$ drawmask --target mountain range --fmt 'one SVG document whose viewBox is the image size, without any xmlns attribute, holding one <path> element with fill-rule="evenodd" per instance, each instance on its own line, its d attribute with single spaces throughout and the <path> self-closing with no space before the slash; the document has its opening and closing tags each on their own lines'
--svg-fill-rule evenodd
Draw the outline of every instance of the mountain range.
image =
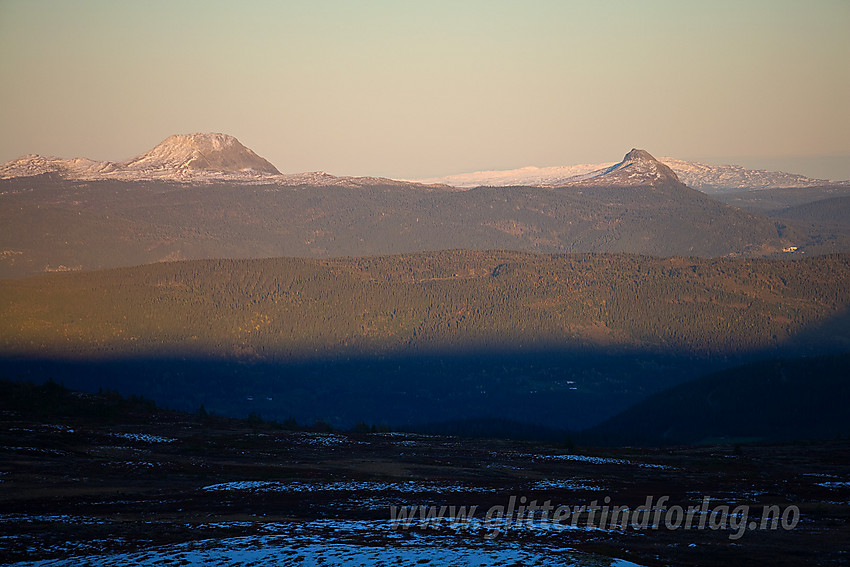
<svg viewBox="0 0 850 567">
<path fill-rule="evenodd" d="M 4 165 L 0 182 L 0 226 L 0 277 L 12 277 L 48 271 L 87 270 L 182 259 L 291 256 L 310 257 L 358 256 L 463 248 L 481 250 L 504 249 L 551 253 L 590 252 L 624 252 L 658 255 L 722 256 L 782 254 L 784 249 L 811 252 L 843 250 L 843 235 L 833 238 L 816 230 L 726 205 L 680 182 L 677 173 L 644 150 L 631 150 L 621 161 L 560 186 L 480 187 L 462 190 L 448 186 L 366 177 L 337 177 L 322 173 L 286 175 L 231 137 L 219 134 L 174 135 L 152 150 L 123 163 L 29 157 Z"/>
<path fill-rule="evenodd" d="M 244 146 L 234 137 L 219 133 L 198 133 L 171 136 L 149 151 L 123 162 L 97 161 L 86 158 L 67 159 L 30 154 L 0 165 L 0 179 L 33 176 L 51 173 L 69 180 L 113 180 L 136 181 L 164 180 L 203 183 L 222 181 L 248 183 L 273 183 L 285 185 L 314 184 L 332 185 L 347 184 L 356 185 L 373 184 L 379 180 L 385 184 L 393 180 L 367 177 L 339 177 L 320 172 L 281 174 L 276 167 Z M 707 193 L 723 193 L 743 190 L 818 186 L 837 183 L 789 173 L 747 169 L 736 165 L 713 165 L 664 157 L 657 160 L 670 168 L 684 184 Z M 501 171 L 482 171 L 418 180 L 411 183 L 462 188 L 485 186 L 560 186 L 595 178 L 605 179 L 618 162 L 548 167 L 530 167 Z"/>
<path fill-rule="evenodd" d="M 815 179 L 795 174 L 749 169 L 736 165 L 712 165 L 681 160 L 670 157 L 662 157 L 657 160 L 672 170 L 681 182 L 693 188 L 709 194 L 721 194 L 749 190 L 810 187 L 849 183 Z M 568 166 L 538 167 L 532 166 L 510 170 L 482 171 L 418 180 L 423 183 L 443 184 L 461 188 L 484 186 L 502 187 L 511 186 L 541 186 L 556 187 L 590 179 L 604 179 L 611 168 L 618 166 L 616 162 L 585 164 Z"/>
<path fill-rule="evenodd" d="M 210 177 L 219 179 L 231 177 L 247 180 L 268 175 L 280 175 L 279 171 L 269 162 L 244 146 L 234 137 L 218 133 L 202 134 L 172 135 L 149 151 L 123 162 L 97 161 L 86 158 L 66 159 L 36 155 L 27 155 L 0 166 L 0 178 L 24 177 L 53 173 L 70 180 L 120 179 L 125 180 L 192 180 Z"/>
<path fill-rule="evenodd" d="M 0 165 L 0 180 L 51 175 L 67 181 L 158 181 L 194 184 L 227 183 L 237 184 L 318 185 L 328 186 L 339 185 L 357 186 L 376 183 L 404 185 L 410 184 L 389 179 L 366 177 L 339 177 L 320 172 L 312 172 L 284 175 L 273 165 L 239 142 L 235 137 L 220 133 L 173 134 L 152 149 L 140 155 L 122 162 L 97 161 L 86 158 L 67 159 L 30 154 Z"/>
</svg>

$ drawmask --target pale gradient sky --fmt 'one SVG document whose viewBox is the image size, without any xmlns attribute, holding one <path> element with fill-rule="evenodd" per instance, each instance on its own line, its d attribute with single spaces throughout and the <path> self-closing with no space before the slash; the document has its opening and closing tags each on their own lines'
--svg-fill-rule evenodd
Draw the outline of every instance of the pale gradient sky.
<svg viewBox="0 0 850 567">
<path fill-rule="evenodd" d="M 285 172 L 323 170 L 330 173 L 414 178 L 480 170 L 615 161 L 633 147 L 684 159 L 778 169 L 825 178 L 850 179 L 850 0 L 581 1 L 418 0 L 265 2 L 165 1 L 75 1 L 0 0 L 0 163 L 28 153 L 120 161 L 146 151 L 172 133 L 229 132 Z"/>
</svg>

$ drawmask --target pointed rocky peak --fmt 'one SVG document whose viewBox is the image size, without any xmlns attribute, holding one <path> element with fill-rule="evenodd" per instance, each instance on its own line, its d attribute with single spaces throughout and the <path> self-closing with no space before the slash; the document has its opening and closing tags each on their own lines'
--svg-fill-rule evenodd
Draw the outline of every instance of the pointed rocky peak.
<svg viewBox="0 0 850 567">
<path fill-rule="evenodd" d="M 650 153 L 645 150 L 634 148 L 626 154 L 623 160 L 623 163 L 630 162 L 653 162 L 657 161 Z"/>
<path fill-rule="evenodd" d="M 668 180 L 679 181 L 677 175 L 666 165 L 657 160 L 648 152 L 644 150 L 634 148 L 624 156 L 623 161 L 612 166 L 605 170 L 598 176 L 593 179 L 599 182 L 615 182 L 619 184 L 634 185 L 653 184 L 660 181 Z"/>
<path fill-rule="evenodd" d="M 139 170 L 171 170 L 188 172 L 197 171 L 234 173 L 243 172 L 254 172 L 272 174 L 280 173 L 272 164 L 243 145 L 234 136 L 218 133 L 173 134 L 151 150 L 124 163 L 126 169 Z"/>
</svg>

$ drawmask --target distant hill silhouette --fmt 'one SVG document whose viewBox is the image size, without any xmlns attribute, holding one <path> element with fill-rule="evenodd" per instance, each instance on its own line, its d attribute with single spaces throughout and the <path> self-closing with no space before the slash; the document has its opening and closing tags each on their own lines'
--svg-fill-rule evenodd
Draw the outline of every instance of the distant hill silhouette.
<svg viewBox="0 0 850 567">
<path fill-rule="evenodd" d="M 591 443 L 646 445 L 667 445 L 723 442 L 784 441 L 833 438 L 839 435 L 850 435 L 850 422 L 847 418 L 850 401 L 850 354 L 795 359 L 774 359 L 729 369 L 661 391 L 586 432 L 582 440 Z"/>
</svg>

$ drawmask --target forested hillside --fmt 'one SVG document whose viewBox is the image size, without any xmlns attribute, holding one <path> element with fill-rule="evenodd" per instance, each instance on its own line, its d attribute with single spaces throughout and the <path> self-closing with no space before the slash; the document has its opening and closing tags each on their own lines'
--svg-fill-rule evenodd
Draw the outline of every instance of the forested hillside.
<svg viewBox="0 0 850 567">
<path fill-rule="evenodd" d="M 333 354 L 381 353 L 579 345 L 616 345 L 681 352 L 736 352 L 777 347 L 843 313 L 850 301 L 850 256 L 834 255 L 789 261 L 664 259 L 624 255 L 538 256 L 520 253 L 459 251 L 369 258 L 322 260 L 292 259 L 190 261 L 89 273 L 51 275 L 0 282 L 0 343 L 5 354 L 49 353 L 73 356 L 157 355 L 170 354 L 279 360 Z"/>
<path fill-rule="evenodd" d="M 0 376 L 40 381 L 50 377 L 80 389 L 115 388 L 127 394 L 142 394 L 168 406 L 193 411 L 203 403 L 208 409 L 239 417 L 254 411 L 273 419 L 324 420 L 347 428 L 357 422 L 401 424 L 495 417 L 558 427 L 582 428 L 600 421 L 657 390 L 754 357 L 782 353 L 789 355 L 848 349 L 850 291 L 850 255 L 835 255 L 792 260 L 659 258 L 625 255 L 539 255 L 511 252 L 451 251 L 368 258 L 186 261 L 87 273 L 52 274 L 0 282 Z"/>
</svg>

